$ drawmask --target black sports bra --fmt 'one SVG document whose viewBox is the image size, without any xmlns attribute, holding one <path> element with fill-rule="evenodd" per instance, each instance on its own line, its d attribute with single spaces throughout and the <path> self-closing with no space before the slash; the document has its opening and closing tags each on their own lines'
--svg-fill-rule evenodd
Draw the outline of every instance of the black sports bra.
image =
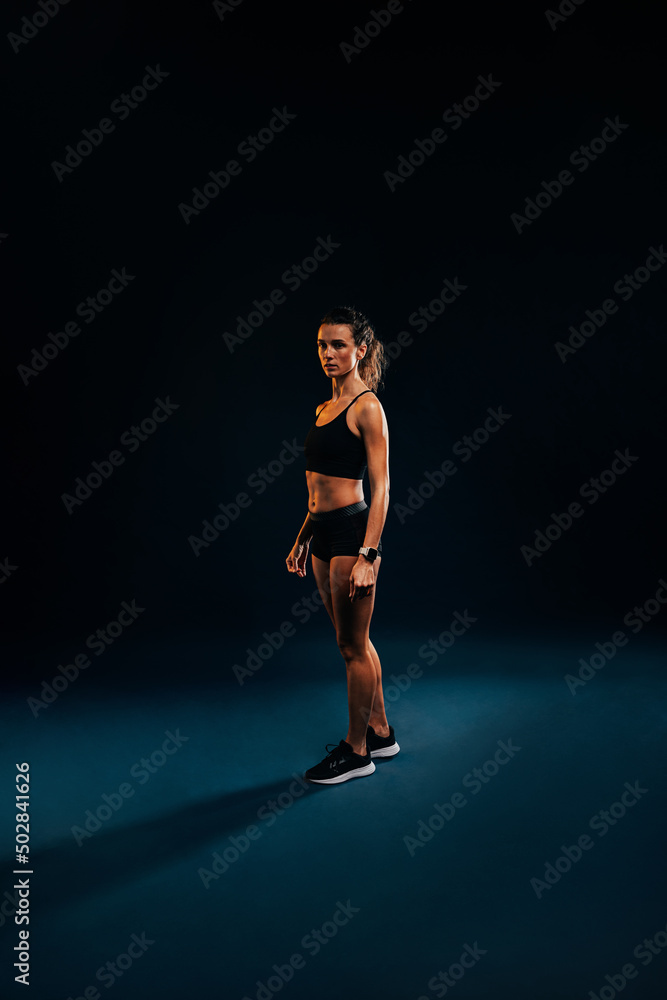
<svg viewBox="0 0 667 1000">
<path fill-rule="evenodd" d="M 356 437 L 348 427 L 345 416 L 349 408 L 359 396 L 372 391 L 368 389 L 358 394 L 334 419 L 323 425 L 319 426 L 314 422 L 309 431 L 304 443 L 306 470 L 330 476 L 362 480 L 367 468 L 366 450 L 362 439 Z"/>
</svg>

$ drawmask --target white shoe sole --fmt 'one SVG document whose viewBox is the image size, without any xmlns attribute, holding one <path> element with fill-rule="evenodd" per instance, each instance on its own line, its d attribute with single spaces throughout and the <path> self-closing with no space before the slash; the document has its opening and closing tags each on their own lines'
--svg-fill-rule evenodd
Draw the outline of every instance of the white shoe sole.
<svg viewBox="0 0 667 1000">
<path fill-rule="evenodd" d="M 326 784 L 332 784 L 341 783 L 351 779 L 369 775 L 375 771 L 375 766 L 372 760 L 369 764 L 329 779 L 315 779 L 304 776 L 307 780 L 313 783 Z"/>
<path fill-rule="evenodd" d="M 371 758 L 386 758 L 395 756 L 400 751 L 400 747 L 396 741 L 394 744 L 388 747 L 371 751 Z"/>
</svg>

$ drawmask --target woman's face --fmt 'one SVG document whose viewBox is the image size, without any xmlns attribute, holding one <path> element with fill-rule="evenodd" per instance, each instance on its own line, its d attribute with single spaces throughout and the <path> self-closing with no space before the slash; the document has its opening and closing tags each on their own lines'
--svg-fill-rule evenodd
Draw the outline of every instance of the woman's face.
<svg viewBox="0 0 667 1000">
<path fill-rule="evenodd" d="M 320 361 L 326 374 L 332 377 L 339 377 L 349 372 L 364 355 L 366 351 L 366 345 L 356 348 L 350 328 L 346 325 L 342 324 L 335 325 L 323 324 L 318 331 L 318 352 Z"/>
</svg>

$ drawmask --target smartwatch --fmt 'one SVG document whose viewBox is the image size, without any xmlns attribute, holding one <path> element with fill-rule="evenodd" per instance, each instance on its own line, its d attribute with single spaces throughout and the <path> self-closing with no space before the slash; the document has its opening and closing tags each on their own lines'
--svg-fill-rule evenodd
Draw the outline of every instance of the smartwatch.
<svg viewBox="0 0 667 1000">
<path fill-rule="evenodd" d="M 360 547 L 359 554 L 364 555 L 367 560 L 372 563 L 378 555 L 378 549 L 371 547 Z"/>
</svg>

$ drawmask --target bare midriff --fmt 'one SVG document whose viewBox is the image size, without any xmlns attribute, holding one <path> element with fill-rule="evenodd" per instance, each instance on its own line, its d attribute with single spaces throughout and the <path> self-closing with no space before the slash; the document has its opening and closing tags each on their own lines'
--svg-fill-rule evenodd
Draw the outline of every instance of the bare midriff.
<svg viewBox="0 0 667 1000">
<path fill-rule="evenodd" d="M 326 475 L 311 471 L 306 471 L 306 476 L 309 496 L 308 507 L 309 513 L 313 513 L 336 509 L 345 506 L 364 500 L 363 485 L 363 480 L 351 479 Z"/>
</svg>

